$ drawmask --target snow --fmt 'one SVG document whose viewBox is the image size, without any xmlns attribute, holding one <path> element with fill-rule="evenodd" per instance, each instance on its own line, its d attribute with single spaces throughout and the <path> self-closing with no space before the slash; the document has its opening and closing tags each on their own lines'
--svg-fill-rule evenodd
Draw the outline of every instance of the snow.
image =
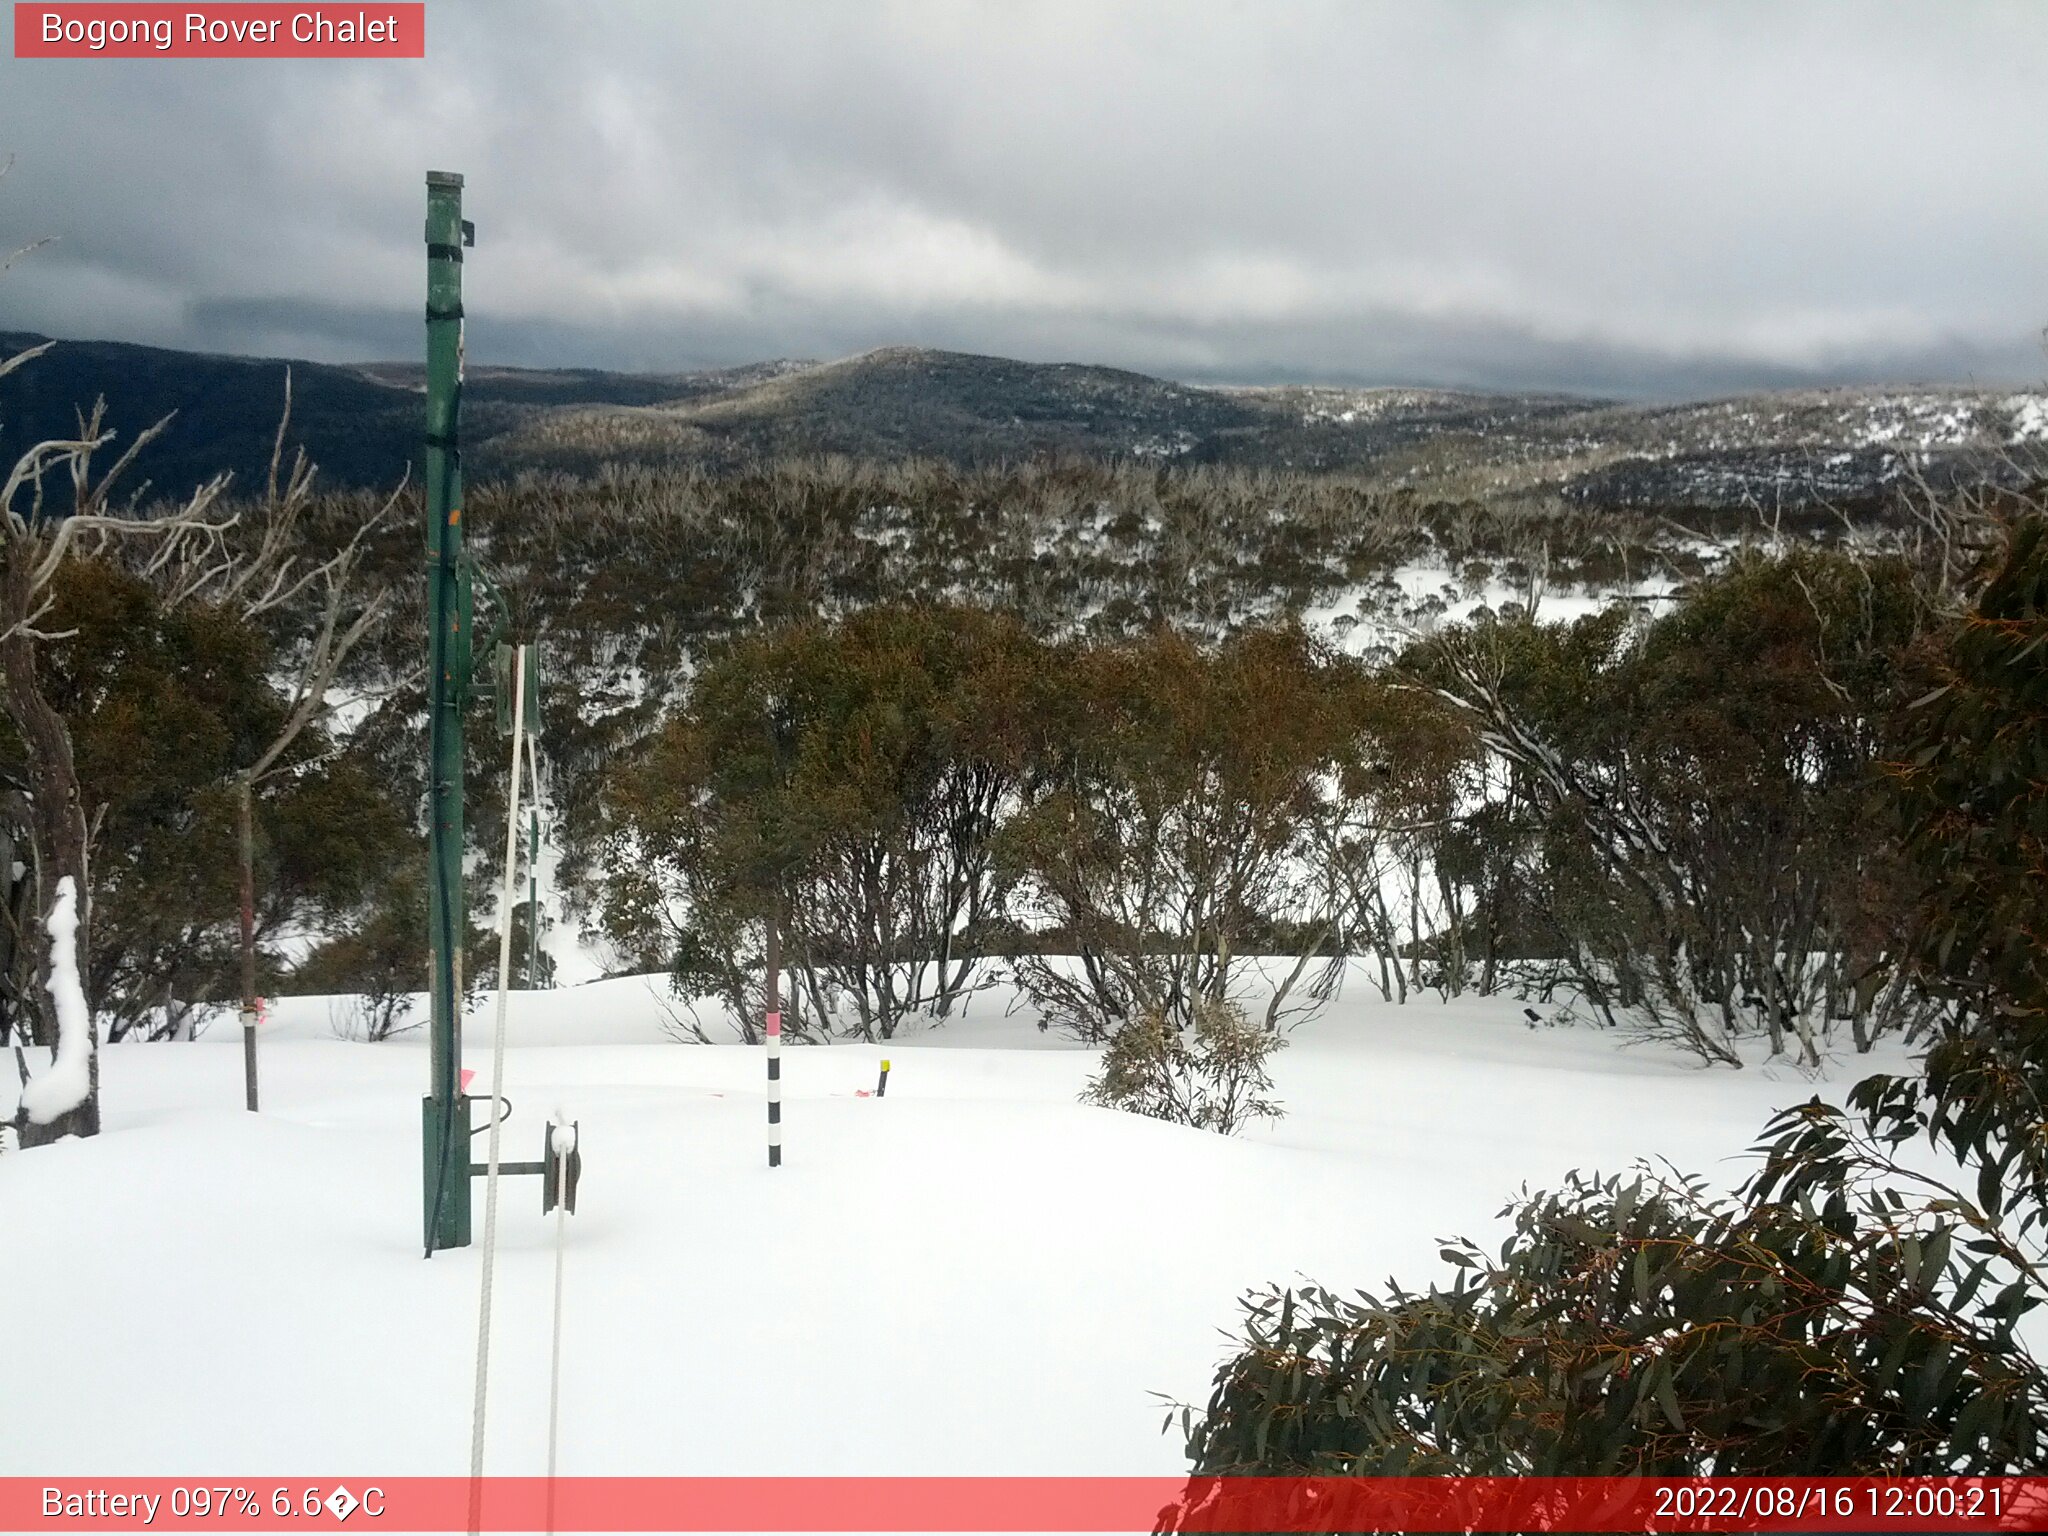
<svg viewBox="0 0 2048 1536">
<path fill-rule="evenodd" d="M 1887 393 L 1863 402 L 1864 420 L 1851 439 L 1852 446 L 1878 447 L 1901 446 L 1922 449 L 1939 446 L 1961 447 L 1979 439 L 1981 432 L 1977 418 L 1979 400 L 1976 396 L 1931 395 Z"/>
<path fill-rule="evenodd" d="M 1408 561 L 1381 571 L 1372 582 L 1346 584 L 1304 606 L 1299 615 L 1304 625 L 1347 654 L 1364 657 L 1385 649 L 1396 649 L 1417 635 L 1444 625 L 1468 621 L 1483 609 L 1500 612 L 1512 604 L 1525 604 L 1530 594 L 1527 584 L 1496 576 L 1475 583 L 1463 580 L 1443 559 Z M 1637 605 L 1675 592 L 1678 581 L 1662 571 L 1647 571 L 1622 584 L 1587 585 L 1546 579 L 1538 588 L 1537 616 L 1548 623 L 1569 623 L 1618 603 Z M 1713 556 L 1725 553 L 1724 546 L 1696 540 Z"/>
<path fill-rule="evenodd" d="M 2016 444 L 2037 441 L 2048 440 L 2048 396 L 2036 394 L 2023 394 L 2010 397 L 2005 404 L 2011 415 L 2010 440 Z"/>
<path fill-rule="evenodd" d="M 80 982 L 76 952 L 76 894 L 73 878 L 61 877 L 45 925 L 52 941 L 51 972 L 47 985 L 57 1010 L 58 1042 L 54 1061 L 20 1090 L 20 1105 L 32 1123 L 47 1124 L 83 1103 L 89 1094 L 91 1063 L 94 1046 L 89 1012 Z"/>
<path fill-rule="evenodd" d="M 1732 1187 L 1766 1115 L 1815 1089 L 1784 1065 L 1713 1071 L 1587 1028 L 1527 1028 L 1517 999 L 1385 1004 L 1356 978 L 1324 1015 L 1295 1031 L 1273 1067 L 1286 1118 L 1231 1140 L 1076 1103 L 1099 1057 L 1041 1033 L 1006 991 L 977 996 L 965 1017 L 883 1044 L 785 1050 L 785 1166 L 767 1169 L 762 1050 L 668 1043 L 659 977 L 511 995 L 507 1029 L 508 1159 L 537 1156 L 547 1110 L 583 1125 L 584 1179 L 568 1234 L 560 1463 L 564 1474 L 1174 1474 L 1184 1465 L 1154 1392 L 1201 1404 L 1247 1288 L 1310 1277 L 1339 1289 L 1440 1276 L 1438 1237 L 1499 1238 L 1498 1210 L 1520 1185 L 1659 1156 Z M 38 1406 L 0 1434 L 0 1474 L 440 1473 L 466 1469 L 479 1250 L 420 1258 L 420 1122 L 428 1059 L 420 1033 L 375 1046 L 331 1038 L 332 998 L 283 998 L 264 1032 L 264 1113 L 243 1113 L 237 1033 L 102 1050 L 104 1135 L 0 1158 L 0 1231 L 8 1234 L 8 1314 L 35 1324 L 0 1330 L 0 1381 Z M 553 1231 L 532 1181 L 513 1179 L 500 1211 L 487 1469 L 533 1475 L 544 1468 Z M 1903 1067 L 1899 1055 L 1834 1062 L 1835 1093 L 1864 1071 Z M 487 1010 L 466 1028 L 472 1063 L 492 1046 Z M 893 1062 L 887 1098 L 865 1098 L 883 1054 Z"/>
</svg>

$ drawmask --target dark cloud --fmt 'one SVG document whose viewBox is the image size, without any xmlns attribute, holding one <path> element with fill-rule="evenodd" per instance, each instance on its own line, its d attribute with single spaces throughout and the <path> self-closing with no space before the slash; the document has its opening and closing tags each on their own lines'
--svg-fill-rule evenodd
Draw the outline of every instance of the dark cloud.
<svg viewBox="0 0 2048 1536">
<path fill-rule="evenodd" d="M 0 282 L 0 316 L 25 328 L 190 346 L 362 359 L 417 350 L 422 171 L 462 169 L 481 240 L 468 274 L 472 356 L 486 361 L 669 369 L 782 356 L 831 356 L 893 342 L 1109 363 L 1199 379 L 1392 381 L 1657 394 L 1898 378 L 2032 384 L 2048 373 L 2035 337 L 2048 316 L 2048 10 L 2031 4 L 1367 5 L 1354 0 L 1123 4 L 988 0 L 549 4 L 431 0 L 427 62 L 0 61 L 0 150 L 18 158 L 0 193 L 0 237 L 59 236 Z"/>
</svg>

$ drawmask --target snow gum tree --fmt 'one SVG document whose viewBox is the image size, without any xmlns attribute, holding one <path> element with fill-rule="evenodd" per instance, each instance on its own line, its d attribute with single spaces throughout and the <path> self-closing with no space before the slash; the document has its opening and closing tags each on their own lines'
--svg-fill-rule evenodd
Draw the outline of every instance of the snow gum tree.
<svg viewBox="0 0 2048 1536">
<path fill-rule="evenodd" d="M 807 621 L 734 642 L 695 679 L 686 706 L 621 785 L 614 930 L 667 953 L 681 994 L 717 994 L 746 1031 L 754 1026 L 748 1001 L 761 970 L 760 925 L 778 907 L 791 992 L 784 1013 L 789 1030 L 888 1039 L 913 1012 L 945 1015 L 985 979 L 977 971 L 1001 925 L 1003 881 L 990 840 L 1020 785 L 1041 650 L 1013 621 L 969 608 L 868 609 L 836 624 Z"/>
<path fill-rule="evenodd" d="M 1492 806 L 1484 777 L 1490 761 L 1468 719 L 1432 695 L 1374 676 L 1359 678 L 1350 692 L 1353 733 L 1343 757 L 1331 819 L 1313 829 L 1340 903 L 1337 949 L 1372 960 L 1381 995 L 1397 1001 L 1430 982 L 1454 996 L 1465 984 L 1467 943 L 1480 954 L 1480 988 L 1492 991 L 1511 914 L 1503 909 L 1517 894 L 1512 867 L 1517 849 L 1488 818 Z"/>
<path fill-rule="evenodd" d="M 1914 703 L 1897 772 L 1909 870 L 1919 877 L 1910 947 L 1917 977 L 1946 1007 L 1922 1084 L 1889 1080 L 1868 1098 L 1895 1131 L 1921 1128 L 1981 1166 L 1975 1206 L 1992 1217 L 2016 1202 L 2018 1223 L 2035 1245 L 2033 1261 L 2022 1266 L 2038 1300 L 2048 1300 L 2048 1085 L 2048 727 L 2048 522 L 2038 512 L 2016 523 L 1993 561 L 1981 595 L 1940 656 L 1937 687 Z"/>
<path fill-rule="evenodd" d="M 1775 559 L 1750 556 L 1689 594 L 1670 614 L 1643 623 L 1620 608 L 1561 627 L 1502 617 L 1448 632 L 1407 659 L 1414 676 L 1467 716 L 1505 772 L 1509 806 L 1498 831 L 1528 840 L 1545 899 L 1519 904 L 1536 923 L 1536 947 L 1558 959 L 1594 1015 L 1682 1044 L 1712 1063 L 1739 1064 L 1738 1039 L 1756 1031 L 1814 1065 L 1830 1018 L 1851 1018 L 1859 1047 L 1916 1016 L 1902 988 L 1884 989 L 1901 963 L 1893 839 L 1881 820 L 1881 764 L 1890 718 L 1914 684 L 1917 648 L 1941 620 L 1906 561 L 1803 550 Z"/>
<path fill-rule="evenodd" d="M 1939 1032 L 1918 1076 L 1873 1076 L 1856 1085 L 1845 1109 L 1815 1099 L 1777 1115 L 1758 1140 L 1759 1169 L 1732 1199 L 1672 1170 L 1580 1177 L 1508 1207 L 1514 1228 L 1496 1256 L 1462 1240 L 1444 1244 L 1449 1282 L 1347 1298 L 1313 1287 L 1250 1297 L 1242 1348 L 1220 1371 L 1205 1415 L 1183 1410 L 1190 1457 L 1198 1474 L 1927 1475 L 2032 1473 L 2048 1462 L 2048 1373 L 2022 1323 L 2048 1300 L 2048 968 L 2042 963 L 2048 787 L 2048 527 L 2037 513 L 2016 522 L 1982 573 L 1972 610 L 1929 646 L 1937 687 L 1899 705 L 1885 802 L 1869 808 L 1898 827 L 1908 985 L 1940 1005 Z"/>
<path fill-rule="evenodd" d="M 1176 1031 L 1192 1025 L 1198 1003 L 1236 1001 L 1251 958 L 1264 954 L 1282 959 L 1263 1022 L 1268 1029 L 1319 992 L 1332 969 L 1343 901 L 1326 853 L 1358 727 L 1359 679 L 1350 665 L 1292 629 L 1245 631 L 1211 648 L 1165 629 L 1137 641 L 1063 648 L 1054 656 L 1028 800 L 999 836 L 999 854 L 1019 882 L 1020 904 L 1059 953 L 1024 953 L 1014 962 L 1017 978 L 1049 1026 L 1091 1041 L 1106 1040 L 1129 1019 L 1156 1012 Z"/>
<path fill-rule="evenodd" d="M 52 1048 L 54 1062 L 83 1055 L 85 1071 L 65 1074 L 66 1093 L 38 1092 L 18 1049 L 24 1095 L 15 1126 L 23 1146 L 99 1129 L 97 1034 L 90 1007 L 59 1011 L 55 999 L 83 986 L 76 974 L 76 929 L 89 928 L 87 811 L 66 722 L 45 694 L 41 672 L 41 650 L 65 637 L 42 627 L 54 600 L 50 587 L 68 560 L 121 538 L 148 539 L 168 561 L 205 557 L 180 546 L 217 540 L 221 527 L 206 517 L 222 486 L 212 481 L 178 509 L 151 518 L 111 513 L 107 496 L 118 473 L 153 433 L 143 433 L 109 475 L 95 483 L 91 476 L 91 455 L 111 440 L 97 409 L 74 438 L 37 443 L 19 457 L 0 489 L 0 701 L 20 746 L 20 782 L 10 787 L 10 810 L 21 833 L 23 898 L 10 906 L 17 925 L 12 937 L 34 979 L 22 997 L 30 1041 Z M 65 918 L 75 935 L 60 947 L 51 929 L 59 890 L 69 887 L 71 909 Z M 70 506 L 62 510 L 46 497 L 46 482 L 61 471 L 70 482 Z M 31 362 L 48 344 L 0 360 L 0 375 Z M 86 1034 L 82 1045 L 62 1039 L 66 1029 Z"/>
</svg>

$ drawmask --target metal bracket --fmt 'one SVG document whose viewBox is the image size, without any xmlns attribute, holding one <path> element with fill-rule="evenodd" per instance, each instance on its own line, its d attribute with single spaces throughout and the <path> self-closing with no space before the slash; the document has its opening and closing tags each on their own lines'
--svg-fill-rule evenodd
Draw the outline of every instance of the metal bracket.
<svg viewBox="0 0 2048 1536">
<path fill-rule="evenodd" d="M 496 648 L 494 676 L 494 697 L 497 728 L 501 734 L 509 734 L 513 723 L 512 700 L 515 646 L 501 641 Z M 526 647 L 528 654 L 523 676 L 524 716 L 528 733 L 538 734 L 539 702 L 540 649 L 538 642 L 529 642 Z"/>
<path fill-rule="evenodd" d="M 545 1127 L 544 1157 L 537 1161 L 499 1161 L 499 1176 L 538 1176 L 542 1179 L 543 1215 L 555 1210 L 558 1187 L 562 1193 L 562 1204 L 569 1214 L 574 1214 L 582 1164 L 580 1149 L 580 1122 L 571 1122 L 571 1148 L 565 1159 L 555 1151 L 556 1125 L 549 1121 Z M 512 1111 L 511 1099 L 502 1095 L 489 1096 L 461 1094 L 467 1119 L 467 1105 L 479 1102 L 493 1101 L 494 1111 L 503 1106 L 495 1121 L 472 1127 L 469 1134 L 472 1138 L 491 1129 L 493 1123 L 502 1125 L 510 1119 Z M 472 1161 L 467 1165 L 471 1177 L 489 1177 L 489 1163 Z"/>
<path fill-rule="evenodd" d="M 497 652 L 502 646 L 509 622 L 508 606 L 500 589 L 485 569 L 465 552 L 462 570 L 467 587 L 465 593 L 465 623 L 474 631 L 474 586 L 481 583 L 492 614 L 492 624 L 484 637 L 481 655 L 491 657 L 494 667 Z M 478 652 L 473 643 L 462 659 L 468 665 L 462 674 L 468 702 L 482 701 L 491 684 L 482 679 Z"/>
</svg>

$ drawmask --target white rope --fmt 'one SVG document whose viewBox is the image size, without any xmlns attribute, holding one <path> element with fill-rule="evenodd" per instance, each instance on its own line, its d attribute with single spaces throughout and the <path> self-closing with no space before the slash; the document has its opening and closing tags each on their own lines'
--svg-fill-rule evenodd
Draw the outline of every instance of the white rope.
<svg viewBox="0 0 2048 1536">
<path fill-rule="evenodd" d="M 500 947 L 492 1085 L 492 1116 L 488 1140 L 486 1201 L 471 1450 L 470 1531 L 480 1530 L 491 1310 L 499 1184 L 506 1020 L 512 938 L 512 914 L 519 834 L 518 813 L 521 795 L 525 646 L 516 649 L 513 676 L 513 750 L 506 818 L 507 844 L 500 916 Z"/>
<path fill-rule="evenodd" d="M 548 1480 L 546 1529 L 550 1536 L 554 1531 L 555 1483 L 557 1471 L 558 1417 L 562 1327 L 562 1307 L 567 1205 L 566 1194 L 569 1160 L 567 1151 L 552 1146 L 557 1168 L 556 1211 L 556 1242 L 548 1425 L 547 1475 Z"/>
</svg>

